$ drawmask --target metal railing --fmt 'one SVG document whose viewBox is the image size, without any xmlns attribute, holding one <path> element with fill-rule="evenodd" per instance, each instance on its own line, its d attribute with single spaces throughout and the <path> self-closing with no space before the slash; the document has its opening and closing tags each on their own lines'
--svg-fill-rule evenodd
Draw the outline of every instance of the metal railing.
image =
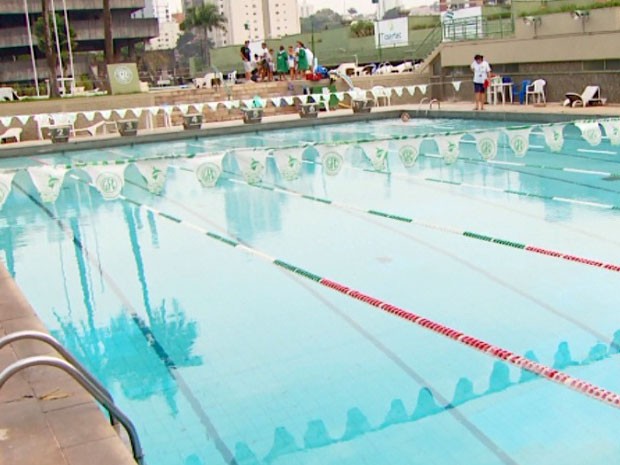
<svg viewBox="0 0 620 465">
<path fill-rule="evenodd" d="M 413 51 L 412 56 L 414 59 L 419 60 L 417 59 L 425 60 L 442 41 L 442 26 L 438 25 L 433 28 L 427 35 L 417 46 Z"/>
<path fill-rule="evenodd" d="M 461 41 L 509 37 L 514 35 L 514 21 L 512 17 L 500 18 L 489 20 L 483 17 L 473 17 L 475 18 L 457 19 L 451 21 L 447 21 L 442 24 L 443 34 L 443 41 Z"/>
<path fill-rule="evenodd" d="M 22 340 L 31 339 L 43 342 L 55 349 L 65 360 L 48 356 L 33 356 L 16 361 L 0 372 L 0 389 L 16 373 L 26 368 L 34 366 L 51 366 L 63 370 L 75 380 L 101 404 L 108 412 L 112 425 L 119 423 L 126 429 L 131 444 L 133 456 L 138 464 L 144 465 L 144 455 L 136 429 L 132 422 L 116 405 L 111 395 L 99 381 L 72 355 L 54 338 L 48 334 L 35 331 L 19 331 L 0 338 L 0 350 L 9 344 Z"/>
</svg>

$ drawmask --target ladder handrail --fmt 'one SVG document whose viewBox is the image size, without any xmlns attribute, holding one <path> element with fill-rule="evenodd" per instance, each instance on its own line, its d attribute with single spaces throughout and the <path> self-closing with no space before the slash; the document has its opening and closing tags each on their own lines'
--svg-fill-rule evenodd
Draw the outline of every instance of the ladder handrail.
<svg viewBox="0 0 620 465">
<path fill-rule="evenodd" d="M 21 340 L 30 339 L 38 340 L 47 344 L 56 350 L 60 355 L 77 369 L 93 384 L 113 403 L 113 398 L 107 389 L 71 354 L 59 341 L 49 334 L 38 331 L 27 330 L 25 331 L 19 331 L 8 334 L 1 338 L 0 339 L 0 350 L 7 345 Z"/>
<path fill-rule="evenodd" d="M 65 360 L 59 358 L 47 356 L 33 356 L 16 361 L 4 369 L 0 374 L 0 390 L 9 378 L 18 372 L 26 368 L 34 366 L 43 365 L 51 366 L 63 370 L 72 377 L 117 419 L 127 431 L 132 448 L 134 458 L 139 465 L 144 465 L 144 456 L 137 432 L 135 427 L 129 418 L 118 408 L 114 402 L 74 366 Z"/>
</svg>

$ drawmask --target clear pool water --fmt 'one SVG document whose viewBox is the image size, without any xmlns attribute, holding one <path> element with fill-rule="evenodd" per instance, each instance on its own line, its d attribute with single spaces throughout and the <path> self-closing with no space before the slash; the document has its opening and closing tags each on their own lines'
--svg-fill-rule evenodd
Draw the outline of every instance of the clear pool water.
<svg viewBox="0 0 620 465">
<path fill-rule="evenodd" d="M 265 259 L 202 234 L 204 229 L 419 314 L 619 393 L 620 273 L 473 238 L 458 232 L 470 232 L 616 264 L 620 264 L 620 149 L 604 137 L 600 145 L 591 146 L 572 123 L 563 128 L 564 143 L 559 154 L 548 150 L 541 130 L 533 129 L 526 157 L 516 158 L 502 134 L 497 157 L 490 163 L 481 159 L 469 130 L 502 128 L 515 123 L 420 119 L 404 124 L 397 120 L 270 132 L 0 161 L 1 170 L 52 164 L 204 153 L 243 147 L 275 147 L 313 141 L 322 143 L 414 134 L 429 135 L 414 166 L 406 169 L 391 149 L 386 172 L 377 172 L 355 143 L 346 149 L 340 174 L 328 176 L 320 163 L 321 144 L 307 147 L 299 180 L 284 181 L 271 158 L 261 185 L 245 183 L 232 156 L 224 159 L 224 171 L 215 188 L 202 188 L 185 158 L 170 160 L 165 188 L 160 195 L 151 194 L 136 167 L 126 168 L 123 198 L 106 202 L 79 168 L 68 173 L 55 203 L 43 203 L 26 170 L 17 171 L 11 192 L 0 213 L 0 246 L 7 266 L 48 328 L 99 377 L 138 427 L 148 465 L 249 464 L 438 464 L 605 465 L 619 461 L 618 410 L 567 388 L 536 377 L 285 270 Z M 463 130 L 458 160 L 450 165 L 438 157 L 432 134 Z M 366 212 L 370 210 L 414 219 L 413 224 Z"/>
</svg>

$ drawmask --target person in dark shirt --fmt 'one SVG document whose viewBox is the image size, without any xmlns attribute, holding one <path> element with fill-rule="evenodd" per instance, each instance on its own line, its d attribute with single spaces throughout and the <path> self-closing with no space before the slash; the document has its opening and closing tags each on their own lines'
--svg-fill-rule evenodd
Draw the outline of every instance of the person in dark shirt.
<svg viewBox="0 0 620 465">
<path fill-rule="evenodd" d="M 246 40 L 244 44 L 240 50 L 240 54 L 242 59 L 245 75 L 246 80 L 250 80 L 251 76 L 252 69 L 251 62 L 251 54 L 249 46 L 249 40 Z"/>
</svg>

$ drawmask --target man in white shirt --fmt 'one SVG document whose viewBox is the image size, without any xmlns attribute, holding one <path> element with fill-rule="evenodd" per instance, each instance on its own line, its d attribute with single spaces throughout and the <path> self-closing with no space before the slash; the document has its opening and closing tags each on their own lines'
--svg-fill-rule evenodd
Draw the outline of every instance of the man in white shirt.
<svg viewBox="0 0 620 465">
<path fill-rule="evenodd" d="M 484 60 L 483 56 L 478 54 L 474 58 L 474 60 L 470 66 L 474 74 L 473 82 L 474 84 L 475 102 L 475 106 L 474 110 L 484 110 L 485 94 L 485 82 L 490 78 L 491 68 L 489 64 Z"/>
</svg>

